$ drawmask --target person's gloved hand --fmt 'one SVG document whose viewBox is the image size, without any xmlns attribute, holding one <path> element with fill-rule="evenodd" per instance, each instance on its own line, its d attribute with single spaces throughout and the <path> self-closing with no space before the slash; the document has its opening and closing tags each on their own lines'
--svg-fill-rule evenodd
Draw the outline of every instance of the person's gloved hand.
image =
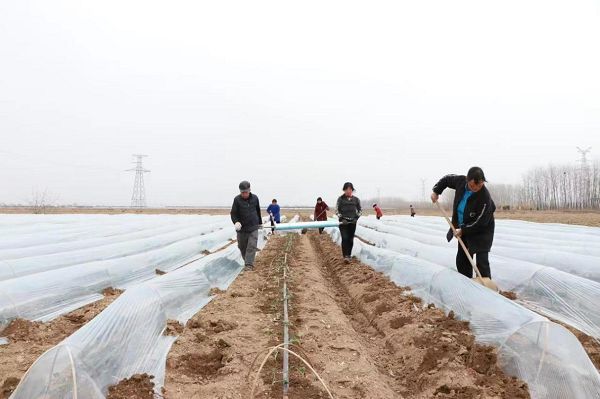
<svg viewBox="0 0 600 399">
<path fill-rule="evenodd" d="M 453 230 L 451 229 L 449 229 L 446 235 L 447 241 L 450 242 L 454 237 Z"/>
<path fill-rule="evenodd" d="M 240 222 L 236 222 L 234 225 L 236 231 L 240 231 L 242 227 L 242 226 Z"/>
<path fill-rule="evenodd" d="M 436 203 L 438 201 L 439 197 L 440 196 L 436 193 L 434 191 L 431 195 L 431 199 L 433 203 Z"/>
</svg>

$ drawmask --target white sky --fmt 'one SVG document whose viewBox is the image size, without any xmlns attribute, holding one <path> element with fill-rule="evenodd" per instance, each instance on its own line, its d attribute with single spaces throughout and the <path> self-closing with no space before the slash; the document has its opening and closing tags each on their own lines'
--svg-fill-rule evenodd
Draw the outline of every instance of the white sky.
<svg viewBox="0 0 600 399">
<path fill-rule="evenodd" d="M 426 178 L 428 190 L 437 178 L 449 172 L 464 173 L 471 164 L 482 166 L 491 182 L 518 182 L 523 172 L 532 166 L 575 161 L 578 157 L 575 146 L 593 146 L 592 154 L 600 154 L 600 1 L 571 0 L 557 1 L 372 1 L 368 2 L 196 1 L 16 1 L 0 2 L 0 203 L 28 202 L 33 190 L 47 190 L 62 203 L 128 205 L 134 176 L 124 170 L 131 167 L 131 153 L 148 153 L 146 187 L 149 205 L 229 205 L 240 180 L 248 178 L 265 206 L 274 195 L 283 204 L 312 204 L 319 194 L 332 204 L 344 181 L 354 181 L 358 197 L 374 196 L 379 186 L 383 195 L 398 195 L 413 199 L 421 194 L 421 178 Z"/>
</svg>

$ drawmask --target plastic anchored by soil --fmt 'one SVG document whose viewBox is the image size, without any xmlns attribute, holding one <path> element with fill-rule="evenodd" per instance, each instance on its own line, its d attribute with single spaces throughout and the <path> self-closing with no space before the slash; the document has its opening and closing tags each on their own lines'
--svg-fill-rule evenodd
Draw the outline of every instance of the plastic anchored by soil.
<svg viewBox="0 0 600 399">
<path fill-rule="evenodd" d="M 339 256 L 340 249 L 327 237 L 310 234 L 294 237 L 294 244 L 288 256 L 289 341 L 292 351 L 297 344 L 331 390 L 335 398 L 475 398 L 486 397 L 509 398 L 528 398 L 527 385 L 503 374 L 496 365 L 495 350 L 475 343 L 467 323 L 456 320 L 433 307 L 423 307 L 418 298 L 413 297 L 367 266 L 355 261 L 349 265 L 343 264 Z M 287 237 L 273 237 L 257 259 L 255 270 L 241 274 L 225 293 L 218 294 L 210 304 L 188 322 L 168 356 L 164 397 L 171 399 L 198 397 L 225 398 L 247 398 L 249 387 L 245 377 L 258 353 L 283 342 L 282 271 L 276 263 L 285 251 Z M 289 398 L 327 398 L 327 393 L 305 364 L 290 356 L 289 367 Z M 269 358 L 261 375 L 257 392 L 258 398 L 282 398 L 282 359 L 280 354 Z"/>
<path fill-rule="evenodd" d="M 108 392 L 107 399 L 155 399 L 154 387 L 153 376 L 143 373 L 145 374 L 136 374 L 129 378 L 124 379 L 114 386 L 109 387 Z"/>
<path fill-rule="evenodd" d="M 8 398 L 12 393 L 25 372 L 41 354 L 77 330 L 92 319 L 117 298 L 123 291 L 111 288 L 107 288 L 102 292 L 105 297 L 99 301 L 92 303 L 74 311 L 61 316 L 47 323 L 36 322 L 20 319 L 12 320 L 0 335 L 8 337 L 9 343 L 5 345 L 0 345 L 0 383 L 2 387 L 0 394 L 0 399 Z"/>
<path fill-rule="evenodd" d="M 336 253 L 340 249 L 326 237 L 312 236 L 311 241 L 325 275 L 332 284 L 336 298 L 347 315 L 351 317 L 353 327 L 362 338 L 366 349 L 375 360 L 381 373 L 388 375 L 387 382 L 397 394 L 407 397 L 458 397 L 462 398 L 495 397 L 525 398 L 529 396 L 526 385 L 522 382 L 507 376 L 499 369 L 494 349 L 475 343 L 467 322 L 455 320 L 451 313 L 448 317 L 432 306 L 423 309 L 418 299 L 407 295 L 405 290 L 396 286 L 386 277 L 355 260 L 351 265 L 343 264 Z"/>
</svg>

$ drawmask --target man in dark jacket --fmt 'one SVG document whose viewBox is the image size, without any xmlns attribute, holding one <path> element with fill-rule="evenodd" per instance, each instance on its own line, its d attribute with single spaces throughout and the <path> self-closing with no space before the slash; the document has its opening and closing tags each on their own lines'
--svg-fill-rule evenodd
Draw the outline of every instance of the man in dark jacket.
<svg viewBox="0 0 600 399">
<path fill-rule="evenodd" d="M 447 187 L 456 190 L 453 205 L 452 223 L 457 230 L 457 236 L 462 238 L 471 255 L 475 255 L 476 263 L 483 277 L 491 278 L 491 273 L 488 256 L 492 246 L 495 226 L 494 213 L 496 208 L 489 192 L 485 186 L 486 179 L 483 170 L 478 167 L 471 167 L 466 175 L 447 175 L 440 179 L 433 188 L 431 198 L 434 203 L 438 201 L 439 197 Z M 459 244 L 456 262 L 458 271 L 469 278 L 473 277 L 472 266 Z M 447 235 L 448 241 L 452 240 L 453 234 L 451 228 Z"/>
<path fill-rule="evenodd" d="M 238 247 L 244 260 L 246 268 L 251 270 L 253 268 L 255 256 L 257 251 L 258 233 L 259 226 L 262 225 L 262 220 L 260 206 L 258 197 L 251 193 L 250 184 L 248 181 L 242 181 L 239 185 L 240 194 L 234 198 L 231 211 L 231 218 L 237 232 L 237 237 Z"/>
<path fill-rule="evenodd" d="M 359 198 L 353 195 L 355 190 L 351 182 L 346 182 L 343 186 L 344 193 L 337 199 L 336 213 L 341 223 L 339 227 L 342 241 L 342 252 L 345 263 L 350 263 L 357 222 L 362 213 L 361 204 Z"/>
</svg>

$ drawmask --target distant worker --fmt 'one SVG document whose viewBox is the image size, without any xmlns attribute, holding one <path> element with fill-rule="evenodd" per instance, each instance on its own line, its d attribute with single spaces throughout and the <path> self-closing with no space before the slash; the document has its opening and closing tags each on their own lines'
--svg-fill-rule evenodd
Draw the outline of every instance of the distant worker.
<svg viewBox="0 0 600 399">
<path fill-rule="evenodd" d="M 372 206 L 376 215 L 377 220 L 380 220 L 383 215 L 383 213 L 380 207 L 376 204 L 376 203 L 372 205 Z"/>
<path fill-rule="evenodd" d="M 362 210 L 359 198 L 353 195 L 355 190 L 353 184 L 350 182 L 345 182 L 343 186 L 344 194 L 338 198 L 336 209 L 337 215 L 341 223 L 339 227 L 342 241 L 342 252 L 345 263 L 350 263 L 357 222 L 362 213 Z"/>
<path fill-rule="evenodd" d="M 238 247 L 244 260 L 245 266 L 247 270 L 252 270 L 254 265 L 255 256 L 257 251 L 258 233 L 259 226 L 262 225 L 262 220 L 259 200 L 256 195 L 251 193 L 250 183 L 247 181 L 242 181 L 239 185 L 240 194 L 234 198 L 231 211 L 231 218 L 237 232 L 237 237 Z"/>
<path fill-rule="evenodd" d="M 413 217 L 416 215 L 416 212 L 412 204 L 409 206 L 410 210 L 410 216 Z"/>
<path fill-rule="evenodd" d="M 462 238 L 470 254 L 475 256 L 476 264 L 482 276 L 491 278 L 491 273 L 489 261 L 489 254 L 493 241 L 495 226 L 494 212 L 496 208 L 489 192 L 485 186 L 486 179 L 483 170 L 478 167 L 471 167 L 466 175 L 447 175 L 440 179 L 433 188 L 431 198 L 434 203 L 438 201 L 439 197 L 447 187 L 455 190 L 453 205 L 452 222 L 457 230 L 456 235 Z M 457 271 L 469 278 L 473 278 L 473 268 L 459 244 L 456 260 Z M 448 242 L 454 236 L 451 228 L 447 235 Z"/>
<path fill-rule="evenodd" d="M 276 199 L 273 199 L 271 204 L 267 207 L 267 212 L 269 215 L 272 228 L 271 231 L 274 232 L 275 228 L 274 230 L 275 223 L 279 224 L 280 222 L 280 207 L 278 204 Z"/>
<path fill-rule="evenodd" d="M 314 211 L 314 220 L 317 221 L 326 221 L 327 219 L 327 212 L 329 209 L 328 205 L 323 201 L 321 197 L 318 197 L 317 200 Z M 324 228 L 319 228 L 319 234 L 323 234 Z"/>
</svg>

